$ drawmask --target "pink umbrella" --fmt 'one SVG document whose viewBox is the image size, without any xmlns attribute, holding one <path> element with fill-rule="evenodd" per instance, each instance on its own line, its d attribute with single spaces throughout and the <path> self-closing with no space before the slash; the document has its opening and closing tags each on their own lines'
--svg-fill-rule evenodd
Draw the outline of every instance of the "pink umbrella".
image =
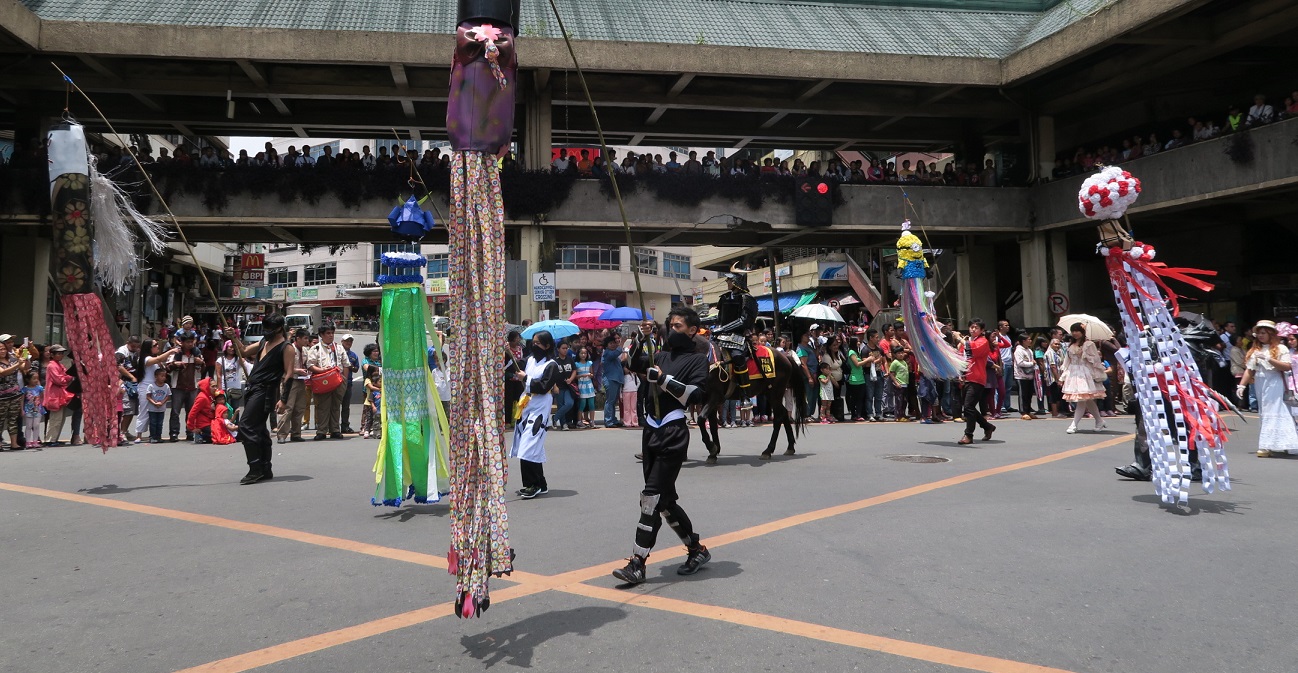
<svg viewBox="0 0 1298 673">
<path fill-rule="evenodd" d="M 604 320 L 600 319 L 601 310 L 585 310 L 576 312 L 570 316 L 569 321 L 575 324 L 584 330 L 615 328 L 620 326 L 620 322 Z"/>
</svg>

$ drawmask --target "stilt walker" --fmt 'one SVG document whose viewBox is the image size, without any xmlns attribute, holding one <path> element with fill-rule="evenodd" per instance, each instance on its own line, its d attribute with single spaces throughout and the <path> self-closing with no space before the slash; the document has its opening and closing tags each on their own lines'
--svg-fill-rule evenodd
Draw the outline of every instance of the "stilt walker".
<svg viewBox="0 0 1298 673">
<path fill-rule="evenodd" d="M 136 272 L 136 236 L 126 223 L 128 218 L 135 223 L 156 253 L 163 245 L 160 225 L 140 215 L 121 191 L 97 172 L 90 157 L 83 127 L 69 118 L 51 127 L 48 146 L 50 189 L 53 225 L 53 275 L 64 311 L 65 331 L 79 371 L 82 391 L 86 441 L 105 450 L 118 445 L 119 425 L 117 414 L 118 378 L 114 339 L 107 323 L 104 302 L 94 288 L 97 281 L 120 291 Z"/>
<path fill-rule="evenodd" d="M 448 555 L 449 571 L 457 577 L 456 612 L 459 617 L 473 617 L 490 607 L 488 579 L 512 572 L 513 552 L 509 543 L 507 514 L 504 501 L 508 464 L 504 448 L 503 387 L 499 370 L 499 345 L 504 336 L 504 209 L 501 195 L 498 156 L 508 150 L 512 138 L 517 86 L 515 30 L 518 25 L 519 0 L 460 0 L 446 124 L 451 145 L 451 208 L 449 217 L 450 317 L 456 328 L 451 373 L 454 426 L 451 432 L 451 511 L 452 545 Z"/>
<path fill-rule="evenodd" d="M 1131 354 L 1132 383 L 1136 391 L 1156 492 L 1164 504 L 1186 504 L 1195 467 L 1190 460 L 1195 449 L 1205 492 L 1231 489 L 1224 447 L 1229 432 L 1218 413 L 1218 404 L 1230 409 L 1230 403 L 1204 383 L 1191 348 L 1174 321 L 1179 311 L 1178 296 L 1165 282 L 1171 278 L 1208 292 L 1213 286 L 1194 276 L 1215 276 L 1215 271 L 1169 267 L 1153 261 L 1157 253 L 1152 245 L 1135 241 L 1119 221 L 1138 197 L 1142 186 L 1132 174 L 1117 167 L 1108 167 L 1084 181 L 1079 196 L 1079 211 L 1088 218 L 1099 222 L 1100 243 L 1096 250 L 1105 260 Z"/>
<path fill-rule="evenodd" d="M 932 300 L 936 293 L 925 290 L 925 281 L 929 275 L 929 264 L 921 241 L 911 230 L 911 222 L 907 220 L 902 223 L 902 234 L 897 243 L 898 265 L 902 288 L 901 306 L 908 336 L 912 345 L 920 371 L 928 378 L 936 380 L 954 380 L 963 375 L 968 366 L 968 361 L 947 342 L 934 315 Z"/>
</svg>

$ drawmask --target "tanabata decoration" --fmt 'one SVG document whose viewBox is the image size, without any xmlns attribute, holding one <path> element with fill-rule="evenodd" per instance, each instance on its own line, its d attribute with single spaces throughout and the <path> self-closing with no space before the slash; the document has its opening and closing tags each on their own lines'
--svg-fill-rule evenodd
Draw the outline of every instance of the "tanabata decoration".
<svg viewBox="0 0 1298 673">
<path fill-rule="evenodd" d="M 397 236 L 412 242 L 417 242 L 423 239 L 435 226 L 435 221 L 432 214 L 422 209 L 420 201 L 413 195 L 404 203 L 394 208 L 390 213 L 388 217 L 392 230 Z"/>
<path fill-rule="evenodd" d="M 1129 172 L 1110 166 L 1084 181 L 1078 196 L 1078 209 L 1086 218 L 1098 221 L 1101 241 L 1096 251 L 1104 257 L 1130 351 L 1132 378 L 1150 453 L 1152 480 L 1159 499 L 1165 504 L 1186 504 L 1192 479 L 1191 453 L 1196 451 L 1205 492 L 1231 489 L 1224 447 L 1229 433 L 1217 410 L 1233 406 L 1204 382 L 1190 346 L 1176 323 L 1180 299 L 1166 281 L 1175 280 L 1206 292 L 1214 288 L 1198 276 L 1215 277 L 1216 271 L 1170 267 L 1155 260 L 1155 247 L 1135 240 L 1118 220 L 1141 194 L 1141 182 Z"/>
<path fill-rule="evenodd" d="M 489 608 L 489 578 L 512 572 L 514 553 L 509 542 L 505 492 L 509 466 L 504 447 L 503 393 L 499 344 L 504 335 L 505 302 L 503 208 L 498 157 L 507 150 L 512 139 L 517 89 L 515 37 L 519 14 L 519 0 L 460 0 L 447 111 L 447 127 L 451 148 L 451 204 L 449 217 L 450 319 L 456 327 L 452 351 L 455 361 L 450 378 L 454 424 L 451 430 L 451 547 L 448 553 L 448 571 L 457 577 L 455 606 L 457 616 L 469 618 Z"/>
<path fill-rule="evenodd" d="M 380 348 L 383 355 L 382 396 L 380 411 L 382 433 L 374 466 L 376 489 L 371 502 L 375 505 L 400 506 L 404 500 L 412 499 L 417 503 L 438 502 L 449 490 L 448 448 L 449 434 L 445 410 L 434 386 L 427 364 L 427 340 L 434 333 L 420 269 L 427 262 L 419 253 L 399 252 L 383 254 L 382 265 L 400 273 L 380 275 L 377 280 L 383 287 L 380 311 Z"/>
<path fill-rule="evenodd" d="M 86 441 L 105 450 L 118 445 L 119 425 L 117 410 L 119 380 L 114 341 L 107 322 L 105 306 L 94 286 L 97 281 L 121 292 L 137 273 L 136 238 L 127 220 L 136 224 L 154 252 L 162 250 L 163 227 L 139 214 L 120 190 L 96 171 L 88 150 L 83 126 L 67 118 L 51 127 L 48 138 L 49 175 L 52 213 L 55 284 L 63 305 L 65 329 L 81 383 Z"/>
<path fill-rule="evenodd" d="M 920 370 L 926 378 L 941 380 L 959 379 L 968 367 L 968 361 L 946 340 L 934 315 L 933 302 L 934 292 L 925 290 L 929 265 L 922 242 L 911 230 L 911 222 L 907 220 L 902 223 L 902 234 L 897 243 L 898 265 L 902 288 L 901 306 L 907 333 Z"/>
</svg>

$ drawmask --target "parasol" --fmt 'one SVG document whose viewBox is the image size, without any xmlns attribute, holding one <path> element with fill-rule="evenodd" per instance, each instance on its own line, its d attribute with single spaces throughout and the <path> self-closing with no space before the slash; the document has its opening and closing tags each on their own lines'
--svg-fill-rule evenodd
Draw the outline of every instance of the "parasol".
<svg viewBox="0 0 1298 673">
<path fill-rule="evenodd" d="M 1069 314 L 1061 317 L 1056 325 L 1070 332 L 1072 324 L 1082 323 L 1086 331 L 1087 340 L 1102 341 L 1114 338 L 1114 332 L 1105 322 L 1093 316 L 1086 314 Z"/>
<path fill-rule="evenodd" d="M 577 335 L 581 332 L 581 328 L 572 322 L 565 320 L 547 320 L 531 324 L 521 335 L 525 339 L 530 339 L 537 333 L 541 331 L 547 331 L 557 340 Z"/>
<path fill-rule="evenodd" d="M 590 301 L 577 304 L 573 308 L 574 312 L 581 311 L 593 310 L 601 312 L 614 309 L 613 305 L 602 302 L 594 301 Z"/>
<path fill-rule="evenodd" d="M 573 313 L 568 320 L 582 329 L 587 330 L 613 328 L 620 327 L 620 321 L 602 320 L 600 317 L 603 311 L 599 310 L 584 310 Z"/>
<path fill-rule="evenodd" d="M 632 307 L 619 307 L 604 311 L 599 317 L 603 320 L 619 321 L 622 322 L 629 321 L 652 320 L 652 315 L 645 316 L 640 309 Z"/>
<path fill-rule="evenodd" d="M 839 312 L 823 304 L 807 304 L 792 311 L 791 316 L 801 318 L 822 322 L 833 322 L 844 323 L 844 320 Z"/>
</svg>

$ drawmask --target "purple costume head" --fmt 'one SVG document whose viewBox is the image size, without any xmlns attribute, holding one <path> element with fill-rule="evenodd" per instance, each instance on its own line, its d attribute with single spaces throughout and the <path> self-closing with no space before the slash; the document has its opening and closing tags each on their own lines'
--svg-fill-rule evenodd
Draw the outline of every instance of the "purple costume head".
<svg viewBox="0 0 1298 673">
<path fill-rule="evenodd" d="M 519 14 L 519 0 L 459 0 L 458 23 L 447 111 L 447 130 L 453 151 L 478 151 L 497 155 L 507 149 L 512 139 L 517 87 L 517 63 L 514 38 Z"/>
</svg>

